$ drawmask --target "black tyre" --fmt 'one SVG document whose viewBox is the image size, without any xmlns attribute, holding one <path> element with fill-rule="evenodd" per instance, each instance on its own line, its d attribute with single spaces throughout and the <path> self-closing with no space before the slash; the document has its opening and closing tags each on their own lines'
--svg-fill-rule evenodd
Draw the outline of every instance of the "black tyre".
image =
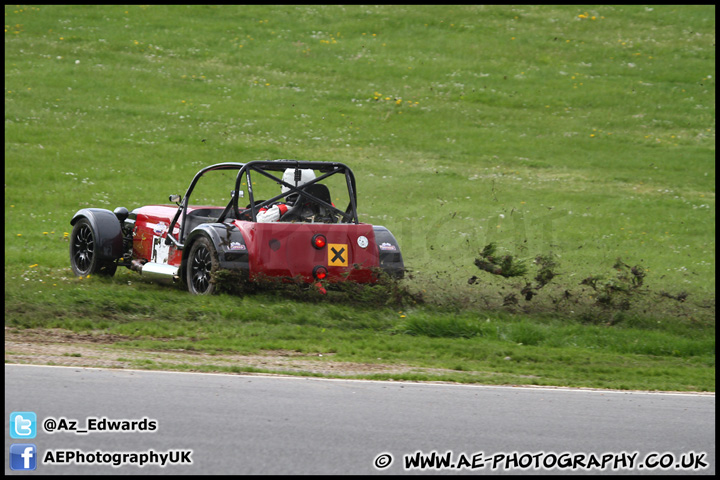
<svg viewBox="0 0 720 480">
<path fill-rule="evenodd" d="M 186 275 L 185 279 L 189 292 L 193 294 L 206 295 L 213 294 L 216 290 L 216 286 L 212 277 L 218 269 L 219 263 L 216 251 L 210 240 L 205 237 L 200 237 L 191 247 L 186 266 Z"/>
<path fill-rule="evenodd" d="M 98 232 L 95 231 L 89 220 L 85 218 L 81 218 L 74 226 L 70 240 L 70 260 L 72 269 L 75 275 L 80 276 L 84 276 L 92 274 L 111 276 L 115 274 L 117 267 L 116 263 L 111 260 L 101 259 L 99 255 Z"/>
</svg>

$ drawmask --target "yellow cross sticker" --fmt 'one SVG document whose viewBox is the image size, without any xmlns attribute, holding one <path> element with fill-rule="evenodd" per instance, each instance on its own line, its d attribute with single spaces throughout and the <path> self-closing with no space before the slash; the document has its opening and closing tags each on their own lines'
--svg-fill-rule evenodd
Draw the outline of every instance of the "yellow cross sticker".
<svg viewBox="0 0 720 480">
<path fill-rule="evenodd" d="M 329 266 L 348 266 L 348 257 L 349 259 L 347 244 L 328 244 L 328 262 Z"/>
</svg>

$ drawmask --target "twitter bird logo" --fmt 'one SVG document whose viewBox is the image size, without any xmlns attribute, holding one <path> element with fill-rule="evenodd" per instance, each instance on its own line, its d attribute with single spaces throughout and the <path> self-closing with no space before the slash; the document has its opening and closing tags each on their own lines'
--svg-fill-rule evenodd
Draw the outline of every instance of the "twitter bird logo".
<svg viewBox="0 0 720 480">
<path fill-rule="evenodd" d="M 10 416 L 10 434 L 11 438 L 22 439 L 28 439 L 35 438 L 37 431 L 37 420 L 35 412 L 12 412 Z"/>
</svg>

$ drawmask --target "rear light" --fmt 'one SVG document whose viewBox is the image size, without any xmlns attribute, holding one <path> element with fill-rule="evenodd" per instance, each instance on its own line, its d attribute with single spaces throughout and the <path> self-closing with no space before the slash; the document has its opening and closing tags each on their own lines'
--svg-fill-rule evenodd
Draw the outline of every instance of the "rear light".
<svg viewBox="0 0 720 480">
<path fill-rule="evenodd" d="M 313 247 L 319 250 L 325 247 L 327 243 L 326 237 L 321 234 L 317 234 L 312 237 L 312 238 L 311 242 Z"/>
<path fill-rule="evenodd" d="M 319 265 L 313 269 L 313 276 L 318 280 L 323 280 L 327 277 L 328 273 L 328 271 L 326 267 Z"/>
</svg>

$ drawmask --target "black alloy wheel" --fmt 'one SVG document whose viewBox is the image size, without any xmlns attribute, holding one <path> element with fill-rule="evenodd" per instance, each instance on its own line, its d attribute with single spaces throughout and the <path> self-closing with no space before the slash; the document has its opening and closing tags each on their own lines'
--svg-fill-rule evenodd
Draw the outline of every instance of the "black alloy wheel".
<svg viewBox="0 0 720 480">
<path fill-rule="evenodd" d="M 209 239 L 202 237 L 197 240 L 192 246 L 188 259 L 186 270 L 186 282 L 189 290 L 192 294 L 209 295 L 215 292 L 216 286 L 212 277 L 218 268 L 218 261 L 216 252 L 212 244 Z"/>
<path fill-rule="evenodd" d="M 91 274 L 95 274 L 111 276 L 115 273 L 117 266 L 113 261 L 101 260 L 98 254 L 98 236 L 89 220 L 85 218 L 81 218 L 75 225 L 72 232 L 70 240 L 70 254 L 71 268 L 76 276 L 86 276 Z"/>
</svg>

